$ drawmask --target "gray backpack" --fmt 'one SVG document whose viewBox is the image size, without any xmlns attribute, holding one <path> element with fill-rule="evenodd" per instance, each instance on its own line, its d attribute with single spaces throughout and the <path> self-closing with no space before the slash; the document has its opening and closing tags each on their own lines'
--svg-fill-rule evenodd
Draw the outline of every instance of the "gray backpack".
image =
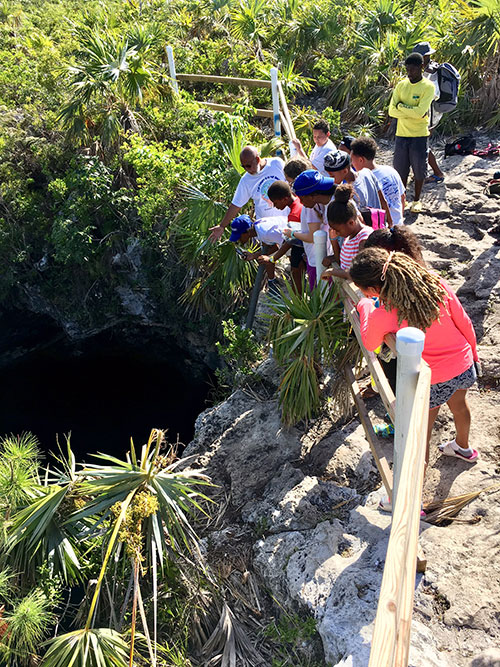
<svg viewBox="0 0 500 667">
<path fill-rule="evenodd" d="M 435 110 L 441 113 L 445 113 L 453 110 L 457 106 L 459 84 L 461 79 L 460 75 L 454 66 L 449 63 L 442 63 L 437 70 L 437 79 L 440 95 L 438 99 L 434 101 L 433 105 Z"/>
</svg>

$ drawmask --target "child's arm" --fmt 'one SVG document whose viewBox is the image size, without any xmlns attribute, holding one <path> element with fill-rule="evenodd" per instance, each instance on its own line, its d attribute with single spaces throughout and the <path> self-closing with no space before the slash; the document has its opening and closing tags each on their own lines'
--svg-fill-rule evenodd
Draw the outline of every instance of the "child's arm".
<svg viewBox="0 0 500 667">
<path fill-rule="evenodd" d="M 298 231 L 294 231 L 290 228 L 284 228 L 283 233 L 287 238 L 295 238 L 301 241 L 309 243 L 314 243 L 314 231 L 320 230 L 321 223 L 319 222 L 308 223 L 309 231 L 308 233 Z M 293 237 L 291 236 L 292 230 L 293 232 Z"/>
<path fill-rule="evenodd" d="M 397 317 L 391 312 L 387 312 L 383 306 L 376 308 L 373 299 L 365 297 L 360 300 L 357 305 L 357 309 L 360 316 L 360 323 L 361 335 L 363 343 L 367 349 L 372 351 L 377 349 L 382 343 L 386 334 L 393 333 L 398 330 L 397 321 Z"/>
<path fill-rule="evenodd" d="M 342 278 L 347 280 L 351 278 L 350 277 L 348 272 L 339 268 L 332 267 L 325 269 L 321 275 L 321 279 L 326 281 L 333 277 Z"/>
<path fill-rule="evenodd" d="M 388 225 L 389 228 L 392 228 L 393 225 L 392 218 L 388 204 L 381 190 L 379 188 L 378 193 L 378 195 L 381 208 L 385 211 Z"/>
<path fill-rule="evenodd" d="M 288 250 L 294 245 L 286 240 L 276 252 L 271 255 L 267 255 L 261 254 L 257 260 L 259 263 L 264 262 L 274 261 L 275 262 L 285 255 Z"/>
<path fill-rule="evenodd" d="M 448 309 L 455 325 L 465 338 L 471 347 L 472 349 L 474 361 L 479 361 L 477 349 L 477 341 L 475 331 L 472 323 L 469 317 L 457 296 L 445 280 L 441 280 L 442 285 L 445 289 L 449 298 L 448 303 Z"/>
</svg>

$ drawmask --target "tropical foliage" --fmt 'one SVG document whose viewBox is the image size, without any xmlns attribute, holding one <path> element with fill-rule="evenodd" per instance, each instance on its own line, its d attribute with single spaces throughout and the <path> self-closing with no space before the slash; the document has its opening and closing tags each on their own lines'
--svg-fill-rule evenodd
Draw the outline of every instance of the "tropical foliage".
<svg viewBox="0 0 500 667">
<path fill-rule="evenodd" d="M 302 294 L 298 294 L 287 284 L 286 292 L 282 292 L 280 298 L 270 299 L 271 308 L 274 313 L 270 320 L 269 336 L 274 356 L 283 369 L 280 387 L 280 402 L 283 420 L 287 424 L 294 424 L 303 419 L 309 419 L 318 413 L 321 403 L 321 382 L 324 370 L 337 362 L 348 346 L 348 328 L 344 320 L 343 307 L 339 297 L 339 289 L 336 283 L 329 289 L 322 285 L 318 286 L 310 292 L 306 291 Z"/>
<path fill-rule="evenodd" d="M 227 246 L 216 249 L 203 245 L 208 225 L 215 223 L 231 198 L 239 139 L 261 145 L 270 137 L 270 127 L 250 125 L 253 107 L 270 107 L 270 90 L 183 82 L 178 97 L 171 90 L 165 45 L 172 45 L 178 71 L 268 79 L 270 67 L 278 66 L 298 133 L 307 148 L 311 124 L 319 113 L 303 97 L 318 94 L 329 104 L 323 114 L 329 117 L 336 138 L 344 131 L 375 133 L 387 127 L 386 108 L 391 89 L 400 75 L 403 57 L 418 40 L 429 39 L 437 48 L 436 58 L 457 64 L 463 76 L 458 109 L 444 118 L 442 127 L 454 130 L 459 122 L 498 124 L 500 13 L 498 0 L 434 1 L 426 5 L 397 0 L 358 1 L 350 6 L 335 0 L 275 0 L 266 3 L 259 0 L 150 0 L 146 2 L 47 0 L 5 1 L 0 12 L 0 183 L 0 259 L 4 268 L 0 282 L 0 299 L 15 302 L 26 297 L 17 287 L 22 284 L 52 305 L 52 311 L 91 328 L 101 323 L 102 311 L 123 315 L 118 289 L 150 290 L 169 322 L 180 321 L 184 307 L 215 325 L 234 303 L 243 304 L 254 270 L 237 262 Z M 233 105 L 234 118 L 201 107 L 194 98 Z M 142 271 L 136 264 L 139 247 Z"/>
<path fill-rule="evenodd" d="M 166 575 L 174 566 L 185 570 L 186 577 L 190 568 L 202 575 L 204 568 L 192 517 L 205 514 L 208 498 L 201 490 L 210 483 L 201 473 L 178 470 L 179 464 L 166 445 L 163 432 L 153 430 L 148 442 L 137 455 L 132 442 L 126 461 L 107 455 L 98 455 L 99 463 L 77 466 L 68 442 L 67 452 L 56 459 L 56 465 L 43 471 L 37 468 L 37 441 L 30 435 L 3 439 L 0 454 L 2 468 L 9 462 L 15 484 L 6 488 L 2 501 L 9 511 L 2 523 L 5 539 L 0 552 L 0 598 L 3 603 L 0 636 L 0 655 L 10 660 L 9 665 L 24 665 L 34 659 L 56 618 L 55 610 L 60 609 L 62 585 L 67 596 L 66 613 L 69 607 L 72 587 L 84 583 L 87 591 L 76 616 L 57 621 L 67 626 L 82 616 L 86 621 L 81 629 L 60 633 L 48 642 L 42 664 L 50 666 L 91 665 L 97 667 L 140 664 L 141 651 L 136 648 L 136 624 L 141 623 L 149 664 L 157 665 L 158 602 Z M 126 618 L 131 633 L 126 638 L 122 628 Z M 91 575 L 96 576 L 95 586 L 88 586 Z M 12 459 L 12 452 L 17 449 L 18 461 Z M 24 493 L 18 492 L 21 481 Z"/>
</svg>

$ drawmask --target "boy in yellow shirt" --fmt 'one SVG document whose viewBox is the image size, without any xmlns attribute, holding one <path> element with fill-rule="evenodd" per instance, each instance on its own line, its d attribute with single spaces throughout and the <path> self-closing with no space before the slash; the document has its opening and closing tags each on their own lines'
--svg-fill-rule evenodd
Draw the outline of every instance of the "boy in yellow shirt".
<svg viewBox="0 0 500 667">
<path fill-rule="evenodd" d="M 389 106 L 389 115 L 397 119 L 396 139 L 393 160 L 393 165 L 400 175 L 403 182 L 406 187 L 410 167 L 412 168 L 415 181 L 415 197 L 409 209 L 415 213 L 421 212 L 422 208 L 420 197 L 422 188 L 427 172 L 429 124 L 429 110 L 435 95 L 435 88 L 433 83 L 423 76 L 424 62 L 421 53 L 412 53 L 406 58 L 405 62 L 407 77 L 398 83 L 395 88 Z"/>
</svg>

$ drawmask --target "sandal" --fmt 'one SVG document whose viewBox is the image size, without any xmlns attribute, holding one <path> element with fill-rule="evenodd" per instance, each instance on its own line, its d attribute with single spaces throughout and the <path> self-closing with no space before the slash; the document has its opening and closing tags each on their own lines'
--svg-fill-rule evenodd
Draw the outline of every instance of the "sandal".
<svg viewBox="0 0 500 667">
<path fill-rule="evenodd" d="M 380 501 L 378 507 L 382 511 L 388 513 L 392 513 L 392 501 L 388 496 L 384 496 Z M 423 503 L 421 506 L 420 516 L 422 519 L 426 517 L 426 513 L 423 508 Z"/>
<path fill-rule="evenodd" d="M 436 184 L 441 183 L 444 181 L 444 177 L 440 176 L 435 175 L 437 174 L 433 174 L 431 175 L 425 179 L 425 183 L 434 183 Z"/>
<path fill-rule="evenodd" d="M 439 445 L 439 449 L 443 455 L 457 458 L 462 460 L 468 463 L 475 463 L 479 456 L 477 450 L 472 449 L 472 455 L 468 457 L 463 455 L 452 447 L 452 441 L 441 445 Z"/>
</svg>

